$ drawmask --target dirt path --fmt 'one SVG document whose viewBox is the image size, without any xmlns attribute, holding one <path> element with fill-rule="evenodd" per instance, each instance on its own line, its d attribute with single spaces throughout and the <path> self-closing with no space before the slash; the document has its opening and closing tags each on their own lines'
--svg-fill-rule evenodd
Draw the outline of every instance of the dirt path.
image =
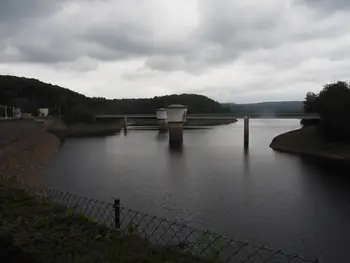
<svg viewBox="0 0 350 263">
<path fill-rule="evenodd" d="M 58 138 L 44 130 L 42 126 L 36 125 L 33 126 L 32 123 L 20 123 L 20 120 L 16 123 L 7 124 L 1 123 L 0 130 L 6 130 L 6 135 L 4 132 L 1 139 L 0 158 L 0 173 L 11 176 L 17 176 L 29 182 L 39 184 L 42 182 L 42 173 L 43 168 L 54 154 L 57 152 L 60 146 L 60 142 Z"/>
</svg>

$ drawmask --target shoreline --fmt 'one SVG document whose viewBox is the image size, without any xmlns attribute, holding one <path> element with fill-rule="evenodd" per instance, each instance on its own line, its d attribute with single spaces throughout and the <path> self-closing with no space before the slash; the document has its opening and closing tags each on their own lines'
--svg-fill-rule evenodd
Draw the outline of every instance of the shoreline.
<svg viewBox="0 0 350 263">
<path fill-rule="evenodd" d="M 305 127 L 295 130 L 284 133 L 277 136 L 271 141 L 270 148 L 276 151 L 292 154 L 333 163 L 336 164 L 343 164 L 350 165 L 350 150 L 349 146 L 343 143 L 335 142 L 330 142 L 326 140 L 320 135 L 315 126 Z"/>
<path fill-rule="evenodd" d="M 239 119 L 224 120 L 218 119 L 193 119 L 195 120 L 189 119 L 188 118 L 184 124 L 184 127 L 188 127 L 188 126 L 192 127 L 197 126 L 201 127 L 206 126 L 214 126 L 212 127 L 223 125 L 227 125 L 232 123 L 236 123 Z M 130 125 L 135 126 L 158 126 L 157 120 L 155 119 L 136 119 L 130 118 Z"/>
<path fill-rule="evenodd" d="M 51 159 L 59 150 L 62 144 L 58 137 L 46 131 L 46 128 L 32 120 L 19 120 L 10 122 L 2 123 L 0 130 L 2 136 L 1 137 L 0 174 L 17 177 L 23 180 L 31 183 L 40 184 L 42 183 L 44 168 Z"/>
<path fill-rule="evenodd" d="M 88 123 L 80 123 L 67 125 L 61 120 L 55 120 L 53 124 L 48 127 L 47 131 L 58 137 L 63 143 L 66 138 L 79 138 L 96 137 L 114 135 L 121 131 L 121 124 L 119 123 L 100 122 Z"/>
</svg>

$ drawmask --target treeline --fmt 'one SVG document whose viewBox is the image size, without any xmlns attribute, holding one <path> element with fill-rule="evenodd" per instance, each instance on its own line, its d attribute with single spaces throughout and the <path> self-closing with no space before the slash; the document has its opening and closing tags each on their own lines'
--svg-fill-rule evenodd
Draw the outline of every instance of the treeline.
<svg viewBox="0 0 350 263">
<path fill-rule="evenodd" d="M 32 79 L 21 77 L 0 75 L 0 105 L 14 106 L 22 109 L 22 112 L 30 113 L 36 116 L 38 108 L 49 108 L 51 114 L 56 115 L 60 114 L 67 117 L 67 121 L 88 121 L 96 114 L 154 114 L 158 108 L 165 107 L 171 104 L 182 104 L 188 106 L 189 113 L 220 113 L 231 112 L 228 108 L 223 106 L 219 103 L 205 96 L 193 94 L 187 94 L 163 96 L 146 99 L 121 99 L 91 98 L 62 87 L 42 82 L 36 79 Z"/>
<path fill-rule="evenodd" d="M 335 140 L 350 141 L 350 86 L 348 82 L 339 81 L 339 82 L 329 84 L 325 85 L 322 91 L 317 94 L 309 92 L 307 94 L 304 103 L 304 109 L 306 113 L 315 113 L 319 114 L 320 118 L 319 126 L 328 139 Z"/>
<path fill-rule="evenodd" d="M 262 117 L 266 116 L 271 117 L 295 116 L 304 114 L 303 105 L 303 101 L 277 101 L 275 102 L 263 102 L 259 103 L 239 104 L 229 103 L 225 104 L 231 109 L 231 111 L 238 115 L 245 116 L 243 115 L 258 117 Z"/>
<path fill-rule="evenodd" d="M 164 108 L 172 104 L 182 104 L 188 106 L 188 113 L 221 113 L 230 112 L 230 110 L 219 103 L 205 96 L 193 94 L 183 94 L 179 95 L 170 95 L 151 98 L 143 99 L 118 99 L 110 100 L 103 98 L 90 98 L 90 106 L 95 112 L 99 113 L 112 114 L 116 113 L 135 114 L 143 113 L 144 114 L 155 114 L 156 110 L 160 108 Z"/>
</svg>

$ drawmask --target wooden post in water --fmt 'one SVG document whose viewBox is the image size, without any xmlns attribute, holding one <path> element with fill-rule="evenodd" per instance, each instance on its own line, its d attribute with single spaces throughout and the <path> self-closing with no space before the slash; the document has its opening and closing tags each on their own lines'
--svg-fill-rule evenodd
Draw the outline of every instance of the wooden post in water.
<svg viewBox="0 0 350 263">
<path fill-rule="evenodd" d="M 244 149 L 248 149 L 249 147 L 249 118 L 250 117 L 246 116 L 244 118 Z"/>
</svg>

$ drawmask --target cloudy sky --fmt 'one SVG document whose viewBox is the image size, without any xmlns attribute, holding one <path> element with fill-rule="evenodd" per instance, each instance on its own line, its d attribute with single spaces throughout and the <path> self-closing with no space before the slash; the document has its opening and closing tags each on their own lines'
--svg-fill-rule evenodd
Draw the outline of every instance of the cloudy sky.
<svg viewBox="0 0 350 263">
<path fill-rule="evenodd" d="M 209 96 L 222 102 L 248 102 L 282 100 L 302 100 L 307 91 L 319 91 L 324 83 L 339 80 L 350 80 L 350 0 L 135 0 L 0 0 L 0 73 L 37 78 L 43 81 L 57 84 L 90 96 L 103 96 L 109 98 L 149 97 L 175 93 L 197 93 Z"/>
</svg>

